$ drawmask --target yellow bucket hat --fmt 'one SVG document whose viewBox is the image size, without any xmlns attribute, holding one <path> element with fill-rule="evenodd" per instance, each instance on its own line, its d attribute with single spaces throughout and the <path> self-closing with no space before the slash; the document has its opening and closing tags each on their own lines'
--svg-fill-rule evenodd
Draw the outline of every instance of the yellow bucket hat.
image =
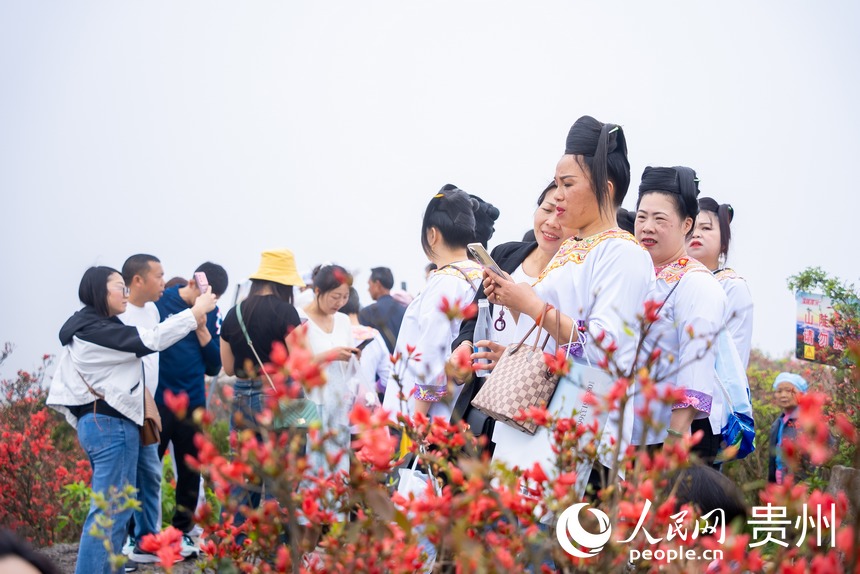
<svg viewBox="0 0 860 574">
<path fill-rule="evenodd" d="M 306 285 L 298 272 L 293 253 L 287 249 L 282 249 L 278 250 L 267 250 L 262 253 L 260 265 L 256 273 L 249 277 L 251 279 L 264 280 L 286 285 L 303 287 Z"/>
</svg>

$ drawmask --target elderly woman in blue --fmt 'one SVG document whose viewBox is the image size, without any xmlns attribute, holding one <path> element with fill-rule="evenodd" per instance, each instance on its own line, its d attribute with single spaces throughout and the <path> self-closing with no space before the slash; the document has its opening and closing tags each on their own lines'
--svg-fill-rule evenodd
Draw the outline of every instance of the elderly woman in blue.
<svg viewBox="0 0 860 574">
<path fill-rule="evenodd" d="M 660 445 L 668 438 L 679 437 L 702 429 L 704 437 L 694 450 L 707 462 L 712 462 L 720 448 L 720 428 L 714 428 L 720 419 L 718 411 L 709 419 L 713 409 L 723 409 L 722 399 L 715 402 L 715 350 L 711 343 L 724 324 L 727 301 L 725 293 L 708 268 L 686 254 L 685 241 L 694 226 L 699 209 L 697 201 L 699 190 L 695 172 L 687 167 L 647 167 L 644 172 L 640 186 L 635 221 L 636 238 L 651 255 L 658 280 L 648 298 L 662 304 L 657 320 L 647 332 L 640 361 L 658 347 L 662 354 L 651 374 L 662 394 L 669 388 L 684 389 L 683 400 L 671 405 L 652 400 L 648 406 L 651 424 L 640 413 L 644 412 L 646 400 L 637 385 L 635 400 L 637 415 L 634 420 L 633 444 L 653 446 Z"/>
<path fill-rule="evenodd" d="M 770 433 L 770 440 L 768 481 L 782 484 L 788 474 L 792 473 L 782 455 L 784 440 L 796 441 L 799 429 L 797 420 L 798 396 L 802 395 L 808 391 L 808 385 L 805 379 L 799 375 L 787 372 L 777 374 L 773 384 L 774 397 L 776 404 L 782 411 L 773 423 Z M 794 474 L 795 481 L 805 480 L 809 472 L 809 460 L 805 459 Z"/>
</svg>

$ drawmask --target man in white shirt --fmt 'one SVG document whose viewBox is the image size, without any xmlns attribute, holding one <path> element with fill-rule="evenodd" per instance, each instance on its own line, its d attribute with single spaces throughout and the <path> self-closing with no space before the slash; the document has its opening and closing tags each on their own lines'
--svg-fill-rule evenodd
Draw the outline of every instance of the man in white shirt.
<svg viewBox="0 0 860 574">
<path fill-rule="evenodd" d="M 161 532 L 161 493 L 162 465 L 158 453 L 158 443 L 147 446 L 141 445 L 138 458 L 137 479 L 138 499 L 141 503 L 141 509 L 135 512 L 130 523 L 129 539 L 122 552 L 136 562 L 153 563 L 158 561 L 158 557 L 141 549 L 139 543 L 142 536 Z M 118 317 L 124 324 L 151 329 L 160 323 L 160 316 L 154 302 L 160 298 L 165 287 L 163 267 L 158 258 L 145 254 L 137 254 L 128 258 L 122 268 L 122 275 L 129 292 L 127 310 Z M 158 385 L 159 363 L 159 353 L 152 353 L 142 358 L 145 386 L 154 397 Z"/>
</svg>

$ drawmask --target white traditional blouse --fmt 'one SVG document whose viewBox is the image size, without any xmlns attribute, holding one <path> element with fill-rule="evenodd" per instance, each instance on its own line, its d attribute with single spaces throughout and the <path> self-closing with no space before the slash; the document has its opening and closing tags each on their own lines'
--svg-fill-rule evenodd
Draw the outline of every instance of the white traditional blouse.
<svg viewBox="0 0 860 574">
<path fill-rule="evenodd" d="M 493 305 L 492 325 L 490 335 L 490 339 L 494 342 L 504 346 L 519 342 L 519 339 L 516 338 L 518 333 L 517 320 L 513 318 L 513 313 L 502 305 Z M 521 264 L 514 272 L 510 274 L 511 280 L 515 283 L 532 283 L 537 279 L 526 274 Z M 520 321 L 525 321 L 530 325 L 534 323 L 528 315 L 520 315 Z M 522 333 L 518 336 L 522 339 Z"/>
<path fill-rule="evenodd" d="M 725 320 L 726 296 L 718 282 L 707 268 L 695 259 L 684 256 L 664 267 L 657 275 L 657 280 L 648 299 L 663 305 L 656 320 L 646 335 L 639 361 L 643 366 L 656 345 L 662 354 L 649 375 L 655 380 L 658 393 L 662 397 L 669 389 L 684 388 L 684 396 L 681 402 L 670 405 L 652 399 L 649 405 L 650 417 L 654 424 L 646 425 L 644 417 L 634 416 L 633 444 L 649 445 L 663 443 L 666 437 L 672 410 L 692 406 L 697 410 L 696 419 L 708 418 L 711 413 L 715 392 L 715 339 Z M 643 412 L 646 400 L 637 382 L 635 386 L 636 413 Z M 717 396 L 717 404 L 724 402 Z"/>
<path fill-rule="evenodd" d="M 725 268 L 713 272 L 727 296 L 727 314 L 726 325 L 745 368 L 747 369 L 750 355 L 753 324 L 753 301 L 746 281 L 733 270 L 729 268 Z"/>
<path fill-rule="evenodd" d="M 447 419 L 462 387 L 454 385 L 453 396 L 448 396 L 448 389 L 445 365 L 451 353 L 451 344 L 458 335 L 461 321 L 457 319 L 451 321 L 441 309 L 445 298 L 451 306 L 456 302 L 463 308 L 473 301 L 482 277 L 482 268 L 475 262 L 464 260 L 443 267 L 433 272 L 422 291 L 408 306 L 402 321 L 395 348 L 395 355 L 400 354 L 400 362 L 392 367 L 383 402 L 383 407 L 391 413 L 394 421 L 402 406 L 398 395 L 401 389 L 406 400 L 406 414 L 414 414 L 414 398 L 434 403 L 428 413 L 430 417 L 441 416 Z M 406 360 L 410 354 L 408 347 L 414 347 L 412 359 Z"/>
<path fill-rule="evenodd" d="M 624 370 L 632 366 L 639 337 L 637 314 L 642 314 L 645 299 L 655 279 L 652 259 L 629 232 L 614 228 L 583 239 L 571 238 L 565 241 L 533 286 L 535 293 L 545 302 L 550 304 L 584 328 L 581 339 L 579 332 L 573 333 L 572 355 L 581 356 L 596 367 L 604 356 L 592 339 L 605 332 L 604 345 L 614 340 L 619 347 L 614 358 Z M 496 445 L 493 458 L 526 468 L 536 462 L 549 438 L 544 428 L 532 436 L 501 423 L 496 423 L 493 438 Z M 632 428 L 632 400 L 630 411 L 625 417 L 625 428 L 619 437 L 618 412 L 610 414 L 601 440 L 600 461 L 611 468 L 610 443 L 614 440 L 629 441 Z M 534 323 L 524 315 L 518 320 L 516 341 L 520 340 Z M 556 392 L 548 408 L 550 412 L 561 412 L 563 408 L 561 394 Z M 551 338 L 545 350 L 554 353 L 555 343 Z M 570 338 L 560 342 L 567 346 Z M 578 338 L 583 342 L 581 348 L 577 343 Z"/>
</svg>

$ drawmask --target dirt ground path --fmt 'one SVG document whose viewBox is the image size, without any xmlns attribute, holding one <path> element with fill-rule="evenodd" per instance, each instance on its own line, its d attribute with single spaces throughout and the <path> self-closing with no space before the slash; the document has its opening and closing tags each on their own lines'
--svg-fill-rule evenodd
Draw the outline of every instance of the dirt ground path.
<svg viewBox="0 0 860 574">
<path fill-rule="evenodd" d="M 47 548 L 40 549 L 40 552 L 49 558 L 58 568 L 62 574 L 74 574 L 78 550 L 78 544 L 58 544 Z M 193 560 L 174 565 L 173 572 L 177 574 L 190 574 L 198 571 Z M 138 572 L 155 573 L 160 573 L 165 571 L 161 568 L 154 565 L 147 564 L 139 566 Z"/>
</svg>

